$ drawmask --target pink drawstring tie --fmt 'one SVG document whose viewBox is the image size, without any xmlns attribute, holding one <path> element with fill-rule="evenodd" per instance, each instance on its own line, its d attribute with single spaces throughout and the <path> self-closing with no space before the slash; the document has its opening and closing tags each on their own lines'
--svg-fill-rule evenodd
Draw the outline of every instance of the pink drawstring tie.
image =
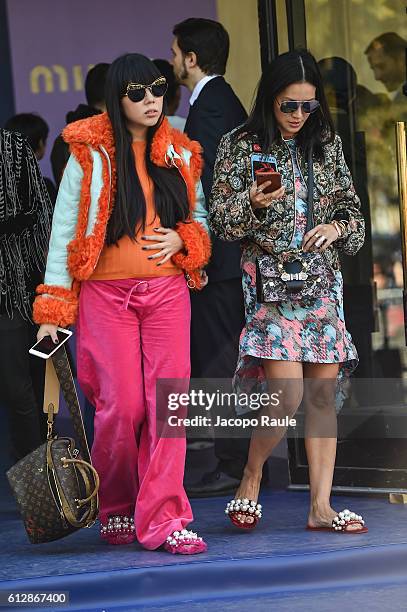
<svg viewBox="0 0 407 612">
<path fill-rule="evenodd" d="M 132 286 L 126 295 L 125 299 L 124 299 L 120 310 L 123 311 L 128 309 L 129 302 L 133 293 L 134 289 L 136 292 L 145 293 L 148 291 L 149 286 L 147 281 L 138 281 Z M 139 287 L 141 286 L 144 285 L 143 289 L 139 291 Z"/>
</svg>

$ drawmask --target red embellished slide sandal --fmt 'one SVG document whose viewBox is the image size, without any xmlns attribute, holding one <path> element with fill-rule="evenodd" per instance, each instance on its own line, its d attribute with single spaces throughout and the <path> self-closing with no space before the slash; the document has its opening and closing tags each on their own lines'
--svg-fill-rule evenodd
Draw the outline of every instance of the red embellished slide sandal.
<svg viewBox="0 0 407 612">
<path fill-rule="evenodd" d="M 174 554 L 199 554 L 207 551 L 207 545 L 202 537 L 198 536 L 197 533 L 184 529 L 180 531 L 175 531 L 169 536 L 164 544 L 164 549 L 168 552 Z"/>
<path fill-rule="evenodd" d="M 100 537 L 109 544 L 114 545 L 132 544 L 136 539 L 135 526 L 133 517 L 116 515 L 118 516 L 109 516 L 107 524 L 101 524 L 100 533 Z"/>
<path fill-rule="evenodd" d="M 332 526 L 320 527 L 314 527 L 307 525 L 306 529 L 313 531 L 326 531 L 350 534 L 359 534 L 368 532 L 368 529 L 365 525 L 362 515 L 358 515 L 348 509 L 345 509 L 337 514 L 332 521 Z M 358 524 L 362 526 L 357 529 L 348 529 L 348 525 Z"/>
<path fill-rule="evenodd" d="M 236 527 L 243 529 L 254 529 L 262 516 L 262 505 L 246 498 L 242 499 L 237 498 L 230 501 L 226 506 L 225 513 Z M 247 521 L 247 517 L 252 520 Z"/>
</svg>

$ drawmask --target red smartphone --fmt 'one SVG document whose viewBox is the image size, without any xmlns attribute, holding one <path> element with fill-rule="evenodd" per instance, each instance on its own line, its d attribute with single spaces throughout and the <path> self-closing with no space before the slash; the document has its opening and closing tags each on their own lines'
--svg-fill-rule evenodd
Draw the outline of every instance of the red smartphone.
<svg viewBox="0 0 407 612">
<path fill-rule="evenodd" d="M 257 187 L 267 181 L 271 181 L 271 184 L 266 187 L 263 191 L 264 195 L 275 191 L 281 188 L 281 173 L 272 171 L 267 171 L 258 170 L 256 173 L 256 179 Z"/>
</svg>

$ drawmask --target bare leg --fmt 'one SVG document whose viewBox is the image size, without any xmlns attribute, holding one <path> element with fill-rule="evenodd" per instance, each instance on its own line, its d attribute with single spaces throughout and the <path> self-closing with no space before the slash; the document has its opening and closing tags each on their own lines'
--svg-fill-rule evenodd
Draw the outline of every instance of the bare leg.
<svg viewBox="0 0 407 612">
<path fill-rule="evenodd" d="M 279 406 L 269 406 L 263 411 L 272 418 L 283 418 L 287 415 L 292 418 L 301 402 L 303 389 L 302 384 L 303 371 L 301 363 L 271 360 L 264 360 L 263 365 L 268 383 L 270 394 L 281 390 Z M 273 450 L 283 437 L 286 431 L 286 427 L 277 427 L 272 430 L 266 432 L 262 429 L 255 429 L 252 434 L 247 463 L 245 467 L 242 480 L 234 498 L 246 499 L 257 501 L 259 492 L 263 466 L 265 462 L 270 456 Z M 244 516 L 245 520 L 250 523 L 254 520 L 251 516 Z"/>
<path fill-rule="evenodd" d="M 309 467 L 310 497 L 310 507 L 308 519 L 308 525 L 315 527 L 324 526 L 330 526 L 337 513 L 330 505 L 330 499 L 335 463 L 337 442 L 335 400 L 335 387 L 339 364 L 318 364 L 304 363 L 304 380 L 305 390 L 304 394 L 306 414 L 306 426 L 305 445 Z M 347 526 L 348 530 L 361 528 L 360 523 Z"/>
</svg>

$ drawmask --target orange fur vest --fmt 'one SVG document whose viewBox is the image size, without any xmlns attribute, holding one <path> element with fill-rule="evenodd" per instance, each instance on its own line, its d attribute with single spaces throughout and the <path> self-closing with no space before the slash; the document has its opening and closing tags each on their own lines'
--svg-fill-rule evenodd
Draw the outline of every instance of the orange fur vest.
<svg viewBox="0 0 407 612">
<path fill-rule="evenodd" d="M 44 284 L 38 286 L 33 312 L 34 321 L 39 324 L 50 323 L 65 327 L 75 322 L 81 281 L 88 279 L 92 275 L 104 245 L 107 225 L 115 199 L 116 179 L 115 153 L 112 127 L 107 113 L 67 125 L 63 133 L 64 140 L 69 143 L 73 159 L 69 165 L 76 168 L 76 175 L 63 177 L 56 205 Z M 196 188 L 202 168 L 201 148 L 199 143 L 189 140 L 186 135 L 172 128 L 165 118 L 154 136 L 151 147 L 151 161 L 162 167 L 176 165 L 186 184 L 190 208 L 190 217 L 186 222 L 178 223 L 175 228 L 184 242 L 184 250 L 172 257 L 175 264 L 189 274 L 197 289 L 200 288 L 200 270 L 209 260 L 211 249 L 209 236 L 202 225 L 192 219 L 196 201 Z M 92 178 L 97 165 L 101 174 L 101 186 L 96 203 Z M 69 234 L 64 226 L 69 213 L 74 216 L 72 235 L 66 243 L 59 236 Z M 53 261 L 61 262 L 65 257 L 66 265 L 57 269 Z M 189 163 L 185 163 L 185 150 L 189 157 Z"/>
</svg>

